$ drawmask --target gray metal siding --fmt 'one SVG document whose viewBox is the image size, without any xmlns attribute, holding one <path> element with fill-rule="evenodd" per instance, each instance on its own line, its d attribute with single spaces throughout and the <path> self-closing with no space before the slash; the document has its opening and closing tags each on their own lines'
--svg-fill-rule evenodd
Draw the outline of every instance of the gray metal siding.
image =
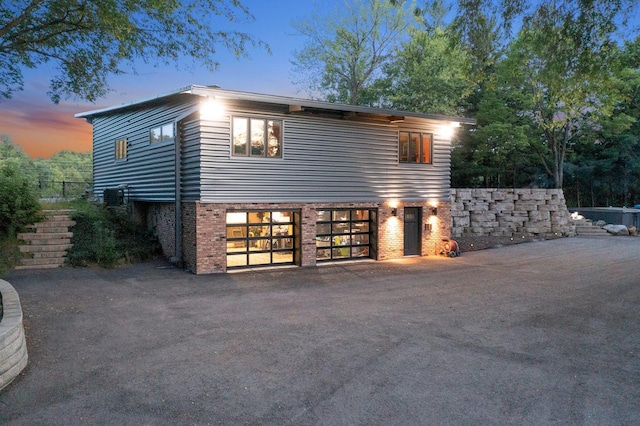
<svg viewBox="0 0 640 426">
<path fill-rule="evenodd" d="M 408 118 L 403 124 L 377 124 L 278 112 L 276 107 L 270 113 L 263 110 L 244 110 L 236 105 L 217 121 L 199 121 L 196 115 L 183 120 L 179 129 L 181 140 L 181 177 L 182 197 L 183 201 L 226 202 L 372 202 L 394 199 L 407 201 L 448 200 L 450 181 L 450 146 L 448 140 L 439 137 L 438 128 L 443 122 Z M 151 108 L 114 112 L 93 117 L 94 137 L 94 186 L 96 195 L 101 196 L 105 188 L 129 185 L 131 199 L 146 201 L 173 201 L 175 189 L 175 146 L 173 142 L 149 143 L 149 129 L 175 120 L 195 108 L 195 100 L 186 103 L 178 101 Z M 283 121 L 283 159 L 231 157 L 231 119 L 232 115 L 278 119 Z M 406 129 L 434 134 L 433 164 L 398 164 L 398 130 Z M 114 157 L 114 140 L 124 137 L 128 139 L 128 157 L 126 161 L 116 161 Z"/>
<path fill-rule="evenodd" d="M 200 169 L 201 149 L 200 140 L 201 136 L 199 120 L 195 119 L 185 122 L 180 126 L 181 138 L 181 189 L 182 201 L 198 201 L 200 197 Z"/>
<path fill-rule="evenodd" d="M 128 184 L 130 197 L 137 200 L 156 201 L 173 201 L 175 192 L 175 154 L 173 141 L 160 142 L 149 144 L 149 130 L 154 127 L 169 123 L 194 107 L 195 103 L 169 103 L 157 107 L 120 112 L 93 118 L 94 192 L 96 196 L 102 196 L 104 189 Z M 126 160 L 115 160 L 114 151 L 114 143 L 117 138 L 127 138 L 128 144 Z"/>
<path fill-rule="evenodd" d="M 422 120 L 411 125 L 410 129 L 434 134 L 433 164 L 398 164 L 398 126 L 374 124 L 290 114 L 262 114 L 258 112 L 231 111 L 226 120 L 215 123 L 203 123 L 201 155 L 201 198 L 202 202 L 362 202 L 395 199 L 409 201 L 432 200 L 448 200 L 450 183 L 450 146 L 448 141 L 438 137 L 436 123 Z M 256 116 L 283 120 L 283 159 L 242 158 L 230 156 L 230 115 Z"/>
</svg>

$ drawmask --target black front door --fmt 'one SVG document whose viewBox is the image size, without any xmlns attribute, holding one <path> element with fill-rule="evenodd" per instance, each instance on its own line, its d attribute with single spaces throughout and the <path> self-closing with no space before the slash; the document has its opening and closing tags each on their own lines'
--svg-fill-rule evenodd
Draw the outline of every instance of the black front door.
<svg viewBox="0 0 640 426">
<path fill-rule="evenodd" d="M 409 207 L 404 208 L 404 256 L 416 255 L 420 255 L 420 251 L 421 229 L 420 225 L 421 219 L 421 208 Z"/>
</svg>

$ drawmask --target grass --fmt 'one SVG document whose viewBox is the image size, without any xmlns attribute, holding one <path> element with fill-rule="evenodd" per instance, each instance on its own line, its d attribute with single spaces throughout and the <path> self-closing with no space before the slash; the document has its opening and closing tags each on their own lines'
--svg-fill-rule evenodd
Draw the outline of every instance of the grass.
<svg viewBox="0 0 640 426">
<path fill-rule="evenodd" d="M 18 247 L 18 240 L 14 237 L 8 237 L 0 237 L 0 277 L 4 277 L 18 262 L 20 255 Z"/>
</svg>

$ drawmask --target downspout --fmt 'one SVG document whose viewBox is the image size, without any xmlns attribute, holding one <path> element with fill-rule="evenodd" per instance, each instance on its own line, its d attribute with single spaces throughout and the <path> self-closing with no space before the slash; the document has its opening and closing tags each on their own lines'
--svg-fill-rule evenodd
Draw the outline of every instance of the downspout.
<svg viewBox="0 0 640 426">
<path fill-rule="evenodd" d="M 175 149 L 174 155 L 175 167 L 175 215 L 175 253 L 172 262 L 181 266 L 183 264 L 182 247 L 182 220 L 181 215 L 182 211 L 181 196 L 181 150 L 182 140 L 181 135 L 182 123 L 197 112 L 201 112 L 201 105 L 199 101 L 196 105 L 175 119 L 175 137 L 174 141 Z"/>
<path fill-rule="evenodd" d="M 175 124 L 175 165 L 175 236 L 175 249 L 174 258 L 171 260 L 180 267 L 182 263 L 182 242 L 181 195 L 181 120 L 177 120 Z"/>
</svg>

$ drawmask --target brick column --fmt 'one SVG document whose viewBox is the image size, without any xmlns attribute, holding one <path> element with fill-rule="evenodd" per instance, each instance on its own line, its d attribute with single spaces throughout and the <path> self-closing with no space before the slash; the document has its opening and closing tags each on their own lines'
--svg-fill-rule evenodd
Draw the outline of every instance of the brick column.
<svg viewBox="0 0 640 426">
<path fill-rule="evenodd" d="M 404 210 L 401 208 L 397 208 L 397 216 L 392 216 L 392 208 L 385 204 L 379 206 L 378 213 L 378 260 L 385 260 L 399 258 L 404 255 L 404 239 L 403 235 L 404 229 Z"/>
<path fill-rule="evenodd" d="M 316 228 L 317 212 L 315 207 L 310 207 L 309 204 L 301 207 L 301 218 L 300 229 L 301 234 L 300 238 L 301 244 L 300 250 L 301 250 L 301 266 L 316 266 Z"/>
<path fill-rule="evenodd" d="M 183 259 L 186 269 L 196 274 L 226 272 L 226 240 L 225 209 L 219 205 L 195 203 L 183 203 L 182 215 L 183 227 L 182 237 L 183 241 Z"/>
</svg>

